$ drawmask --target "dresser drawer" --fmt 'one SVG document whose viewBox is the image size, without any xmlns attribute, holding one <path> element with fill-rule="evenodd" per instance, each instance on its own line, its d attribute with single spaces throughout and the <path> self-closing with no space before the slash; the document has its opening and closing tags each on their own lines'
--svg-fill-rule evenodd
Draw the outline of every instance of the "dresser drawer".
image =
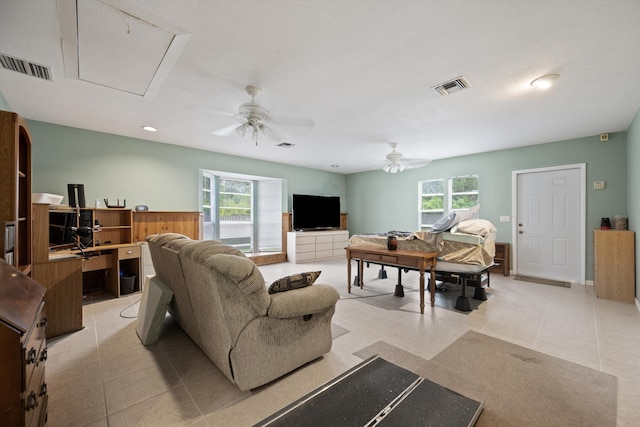
<svg viewBox="0 0 640 427">
<path fill-rule="evenodd" d="M 82 271 L 84 272 L 111 268 L 112 264 L 112 254 L 101 254 L 101 255 L 82 260 Z"/>
<path fill-rule="evenodd" d="M 306 245 L 311 244 L 311 245 L 315 244 L 315 236 L 311 235 L 312 236 L 303 236 L 297 235 L 295 239 L 296 245 Z"/>
<path fill-rule="evenodd" d="M 122 247 L 118 248 L 118 259 L 125 259 L 140 258 L 141 255 L 140 246 L 135 245 L 137 246 Z"/>
<path fill-rule="evenodd" d="M 316 243 L 329 243 L 333 242 L 333 235 L 320 235 L 316 236 Z"/>
<path fill-rule="evenodd" d="M 41 352 L 46 349 L 45 336 L 44 311 L 41 310 L 28 334 L 24 343 L 24 353 L 23 357 L 24 375 L 24 383 L 25 385 L 30 383 L 32 375 L 36 370 L 42 356 Z"/>
<path fill-rule="evenodd" d="M 326 242 L 324 243 L 318 243 L 315 245 L 316 249 L 315 248 L 316 252 L 323 251 L 331 251 L 333 250 L 333 246 L 332 242 Z"/>
</svg>

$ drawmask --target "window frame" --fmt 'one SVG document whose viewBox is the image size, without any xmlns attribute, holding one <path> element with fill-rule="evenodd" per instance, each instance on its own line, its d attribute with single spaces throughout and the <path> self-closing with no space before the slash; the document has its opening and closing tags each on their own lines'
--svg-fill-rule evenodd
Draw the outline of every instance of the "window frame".
<svg viewBox="0 0 640 427">
<path fill-rule="evenodd" d="M 199 203 L 203 211 L 210 209 L 210 217 L 203 216 L 203 239 L 225 241 L 221 236 L 225 234 L 225 222 L 232 222 L 233 218 L 222 219 L 221 210 L 221 195 L 226 194 L 237 194 L 232 191 L 222 191 L 221 181 L 236 181 L 249 183 L 250 193 L 237 193 L 241 196 L 250 196 L 249 208 L 237 208 L 241 209 L 247 209 L 249 221 L 245 221 L 250 228 L 250 232 L 248 236 L 242 233 L 242 237 L 249 237 L 249 243 L 233 242 L 227 243 L 246 253 L 275 252 L 282 252 L 283 248 L 281 236 L 282 222 L 282 215 L 278 214 L 276 222 L 274 211 L 276 202 L 278 207 L 278 212 L 282 211 L 282 203 L 285 179 L 255 176 L 201 169 L 200 190 L 200 198 Z M 264 207 L 265 211 L 270 211 L 266 218 L 271 221 L 268 225 L 279 228 L 267 233 L 260 229 L 265 225 L 261 222 L 260 189 L 266 183 L 273 185 L 274 181 L 278 183 L 276 188 L 280 198 L 267 197 L 261 199 L 275 203 Z M 205 204 L 207 194 L 211 204 Z M 238 222 L 242 223 L 242 215 L 238 215 Z M 276 241 L 275 237 L 268 238 L 275 235 L 279 236 Z M 259 240 L 267 240 L 266 244 Z M 209 180 L 208 189 L 206 180 Z"/>
<path fill-rule="evenodd" d="M 424 224 L 422 221 L 424 213 L 433 212 L 438 212 L 438 210 L 423 210 L 423 197 L 443 196 L 443 203 L 442 216 L 446 215 L 453 211 L 469 209 L 474 206 L 478 205 L 480 201 L 479 178 L 479 174 L 470 174 L 444 178 L 435 178 L 420 180 L 418 183 L 418 230 L 430 230 L 434 224 Z M 467 179 L 470 178 L 475 178 L 476 181 L 475 190 L 454 192 L 454 180 L 459 179 Z M 471 206 L 459 208 L 453 208 L 453 200 L 456 195 L 476 195 L 476 203 Z M 442 182 L 443 193 L 423 193 L 423 184 L 430 182 L 438 182 Z"/>
<path fill-rule="evenodd" d="M 444 178 L 434 178 L 436 179 L 421 180 L 418 184 L 418 208 L 419 212 L 418 225 L 418 230 L 431 229 L 433 224 L 423 224 L 422 220 L 423 216 L 423 213 L 430 213 L 439 212 L 440 210 L 433 209 L 427 210 L 423 209 L 423 197 L 442 197 L 442 215 L 444 215 L 446 210 L 445 185 Z M 423 193 L 423 184 L 429 182 L 440 182 L 442 189 L 442 193 Z"/>
</svg>

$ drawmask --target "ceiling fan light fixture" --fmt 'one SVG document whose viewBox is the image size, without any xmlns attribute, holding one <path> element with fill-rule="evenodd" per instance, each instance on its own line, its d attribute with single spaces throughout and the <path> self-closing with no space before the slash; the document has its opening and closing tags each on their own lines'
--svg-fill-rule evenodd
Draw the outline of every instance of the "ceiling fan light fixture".
<svg viewBox="0 0 640 427">
<path fill-rule="evenodd" d="M 390 173 L 394 174 L 400 172 L 401 172 L 405 169 L 405 165 L 401 163 L 393 162 L 391 162 L 384 166 L 383 169 L 386 173 Z"/>
<path fill-rule="evenodd" d="M 551 87 L 560 76 L 559 74 L 549 74 L 537 78 L 532 81 L 530 85 L 538 89 L 547 89 Z"/>
<path fill-rule="evenodd" d="M 236 128 L 235 130 L 238 135 L 242 137 L 246 134 L 247 128 L 247 123 L 244 123 Z"/>
</svg>

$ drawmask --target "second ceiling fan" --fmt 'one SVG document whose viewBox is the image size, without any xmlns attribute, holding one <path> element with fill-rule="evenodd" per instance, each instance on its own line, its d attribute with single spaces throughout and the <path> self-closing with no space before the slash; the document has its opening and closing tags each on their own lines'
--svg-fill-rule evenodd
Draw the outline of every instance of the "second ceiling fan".
<svg viewBox="0 0 640 427">
<path fill-rule="evenodd" d="M 406 169 L 416 168 L 428 165 L 432 161 L 427 159 L 409 159 L 404 157 L 402 153 L 401 153 L 396 150 L 398 143 L 388 143 L 392 149 L 390 153 L 386 155 L 387 162 L 382 168 L 385 172 L 390 173 L 396 173 L 404 171 Z"/>
</svg>

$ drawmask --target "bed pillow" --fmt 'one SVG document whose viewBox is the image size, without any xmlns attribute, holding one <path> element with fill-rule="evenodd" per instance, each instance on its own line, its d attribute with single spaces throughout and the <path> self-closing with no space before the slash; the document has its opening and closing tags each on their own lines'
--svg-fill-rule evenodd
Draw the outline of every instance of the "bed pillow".
<svg viewBox="0 0 640 427">
<path fill-rule="evenodd" d="M 452 211 L 440 219 L 432 226 L 431 231 L 433 233 L 446 231 L 452 227 L 455 221 L 456 216 L 456 212 Z"/>
<path fill-rule="evenodd" d="M 498 231 L 495 227 L 490 221 L 482 219 L 469 219 L 471 220 L 466 220 L 459 223 L 452 232 L 457 232 L 478 235 L 485 237 L 491 233 Z"/>
<path fill-rule="evenodd" d="M 312 272 L 305 272 L 292 275 L 281 278 L 273 282 L 268 289 L 268 293 L 271 294 L 278 292 L 283 292 L 312 285 L 321 273 L 321 271 L 314 271 Z"/>
</svg>

